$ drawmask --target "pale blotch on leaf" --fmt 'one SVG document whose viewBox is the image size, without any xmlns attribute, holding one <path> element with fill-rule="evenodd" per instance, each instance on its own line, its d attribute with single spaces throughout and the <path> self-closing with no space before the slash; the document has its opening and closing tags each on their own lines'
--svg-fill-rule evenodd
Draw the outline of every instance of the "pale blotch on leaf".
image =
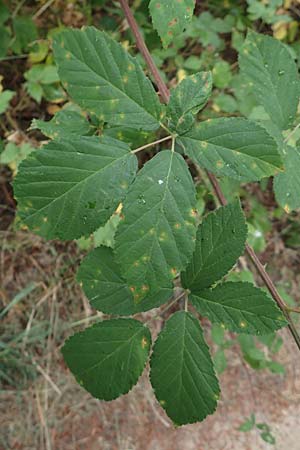
<svg viewBox="0 0 300 450">
<path fill-rule="evenodd" d="M 288 214 L 291 212 L 291 209 L 289 205 L 287 204 L 285 204 L 284 207 L 285 212 Z"/>
<path fill-rule="evenodd" d="M 201 142 L 201 147 L 203 148 L 207 148 L 208 144 L 207 142 Z"/>
<path fill-rule="evenodd" d="M 167 239 L 167 235 L 166 232 L 161 232 L 159 236 L 159 241 L 163 242 L 164 241 Z"/>
<path fill-rule="evenodd" d="M 248 325 L 244 322 L 242 320 L 240 323 L 240 327 L 243 328 L 244 328 Z"/>
<path fill-rule="evenodd" d="M 170 272 L 173 278 L 174 277 L 177 275 L 177 269 L 176 268 L 172 268 L 171 267 Z"/>
<path fill-rule="evenodd" d="M 147 339 L 144 337 L 143 336 L 141 343 L 142 348 L 145 349 L 147 347 L 148 343 Z"/>
</svg>

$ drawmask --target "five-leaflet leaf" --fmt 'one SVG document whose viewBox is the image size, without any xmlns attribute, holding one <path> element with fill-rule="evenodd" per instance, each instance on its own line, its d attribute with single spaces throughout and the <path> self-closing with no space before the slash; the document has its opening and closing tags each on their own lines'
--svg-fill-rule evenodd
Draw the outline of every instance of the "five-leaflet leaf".
<svg viewBox="0 0 300 450">
<path fill-rule="evenodd" d="M 172 297 L 173 281 L 181 271 L 181 281 L 185 291 L 179 297 L 186 296 L 186 310 L 177 312 L 167 320 L 155 343 L 151 359 L 151 382 L 157 398 L 173 422 L 178 425 L 197 422 L 215 411 L 220 388 L 198 318 L 187 311 L 189 300 L 199 313 L 235 332 L 258 334 L 276 330 L 287 323 L 273 300 L 263 291 L 248 283 L 224 282 L 214 286 L 234 265 L 243 252 L 247 235 L 247 229 L 240 203 L 236 201 L 206 216 L 197 230 L 196 192 L 188 165 L 180 151 L 195 164 L 218 174 L 244 181 L 254 181 L 276 174 L 283 167 L 277 143 L 264 128 L 252 121 L 240 118 L 218 118 L 195 124 L 196 114 L 205 106 L 211 91 L 211 74 L 201 72 L 185 79 L 172 91 L 166 114 L 151 83 L 135 59 L 110 37 L 92 27 L 82 30 L 67 30 L 55 36 L 54 53 L 60 78 L 69 94 L 88 114 L 87 119 L 74 112 L 61 111 L 49 122 L 37 121 L 33 124 L 54 140 L 31 155 L 21 165 L 14 186 L 21 220 L 31 229 L 45 238 L 75 239 L 92 233 L 107 222 L 116 210 L 120 216 L 113 249 L 100 247 L 91 251 L 83 260 L 78 272 L 78 278 L 92 306 L 103 313 L 118 316 L 132 315 L 158 307 Z M 77 333 L 67 340 L 62 350 L 66 362 L 80 384 L 97 398 L 111 400 L 129 391 L 142 373 L 150 351 L 151 337 L 149 329 L 136 319 L 112 318 Z M 241 66 L 253 63 L 249 76 L 261 80 L 265 75 L 271 95 L 279 109 L 274 112 L 268 98 L 263 105 L 279 127 L 287 128 L 295 111 L 296 100 L 292 98 L 292 88 L 287 90 L 286 101 L 281 94 L 283 73 L 273 77 L 269 70 L 261 69 L 261 54 L 265 56 L 277 44 L 259 41 L 256 35 L 248 38 Z M 174 34 L 182 31 L 192 14 L 195 0 L 183 0 L 178 2 L 151 0 L 150 9 L 154 23 L 166 46 Z M 172 140 L 172 149 L 159 151 L 137 174 L 137 158 L 128 143 L 141 139 L 144 132 L 156 130 L 160 125 L 171 134 L 158 142 Z M 295 74 L 284 52 L 280 46 L 280 64 L 286 60 L 288 74 Z M 103 136 L 89 136 L 96 131 L 89 121 L 102 127 Z M 125 133 L 126 143 L 109 136 L 119 137 Z M 261 86 L 256 89 L 261 99 L 264 91 Z"/>
</svg>

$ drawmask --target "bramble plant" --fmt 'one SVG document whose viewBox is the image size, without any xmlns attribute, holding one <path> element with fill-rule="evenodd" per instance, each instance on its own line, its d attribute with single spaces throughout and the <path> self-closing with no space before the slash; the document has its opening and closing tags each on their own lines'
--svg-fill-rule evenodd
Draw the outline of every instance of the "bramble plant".
<svg viewBox="0 0 300 450">
<path fill-rule="evenodd" d="M 100 322 L 68 338 L 62 350 L 65 361 L 79 383 L 96 398 L 110 400 L 128 392 L 137 382 L 147 362 L 151 349 L 151 334 L 147 325 L 129 316 L 158 307 L 172 299 L 172 303 L 184 298 L 184 308 L 170 316 L 153 346 L 150 361 L 150 378 L 156 397 L 174 424 L 182 425 L 199 421 L 215 411 L 220 391 L 209 349 L 204 339 L 198 313 L 231 332 L 258 335 L 269 334 L 288 324 L 297 343 L 298 336 L 278 293 L 252 249 L 246 244 L 247 226 L 239 199 L 226 204 L 214 174 L 248 182 L 274 176 L 276 196 L 287 212 L 299 206 L 299 177 L 294 177 L 299 151 L 287 145 L 282 135 L 294 125 L 299 99 L 298 71 L 292 57 L 283 44 L 270 37 L 250 32 L 240 54 L 240 68 L 248 79 L 248 85 L 269 118 L 260 124 L 240 117 L 210 119 L 199 122 L 196 117 L 208 102 L 212 87 L 211 72 L 200 72 L 185 78 L 169 93 L 148 54 L 126 2 L 122 1 L 122 6 L 149 66 L 166 106 L 161 103 L 152 83 L 146 76 L 135 58 L 109 36 L 93 27 L 66 30 L 54 37 L 53 49 L 60 79 L 69 96 L 90 115 L 90 122 L 77 113 L 63 113 L 47 124 L 38 120 L 33 124 L 53 140 L 21 163 L 14 185 L 20 221 L 36 233 L 46 238 L 68 240 L 88 236 L 102 226 L 117 212 L 120 217 L 112 249 L 102 246 L 91 251 L 82 262 L 78 272 L 78 279 L 93 308 L 114 317 Z M 191 0 L 178 1 L 152 1 L 149 6 L 154 23 L 166 47 L 191 18 L 195 2 Z M 196 206 L 196 188 L 187 161 L 207 171 L 222 206 L 200 219 Z M 223 280 L 246 248 L 273 297 L 251 283 Z M 160 145 L 159 150 L 139 171 L 137 154 L 154 145 Z M 131 149 L 129 136 L 146 137 L 147 143 Z M 101 137 L 95 134 L 102 127 Z"/>
</svg>

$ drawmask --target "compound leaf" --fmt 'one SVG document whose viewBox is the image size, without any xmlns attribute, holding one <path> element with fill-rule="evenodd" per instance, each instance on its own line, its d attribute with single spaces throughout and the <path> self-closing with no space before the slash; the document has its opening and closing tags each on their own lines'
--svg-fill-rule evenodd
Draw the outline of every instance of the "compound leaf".
<svg viewBox="0 0 300 450">
<path fill-rule="evenodd" d="M 179 134 L 183 134 L 190 129 L 194 122 L 194 115 L 205 106 L 211 93 L 212 85 L 212 77 L 211 72 L 200 72 L 183 79 L 176 88 L 172 89 L 170 99 L 167 108 L 167 114 L 170 118 L 170 128 Z"/>
<path fill-rule="evenodd" d="M 194 291 L 190 297 L 193 305 L 201 315 L 208 317 L 214 323 L 218 323 L 222 324 L 232 331 L 240 333 L 255 334 L 268 334 L 288 324 L 285 318 L 273 299 L 268 296 L 264 291 L 247 282 L 225 282 L 212 289 L 207 289 L 197 292 Z"/>
<path fill-rule="evenodd" d="M 196 247 L 192 259 L 185 272 L 181 274 L 181 279 L 184 287 L 189 289 L 193 292 L 210 286 L 225 275 L 235 264 L 239 256 L 243 253 L 247 236 L 247 228 L 244 215 L 241 208 L 239 199 L 227 205 L 219 208 L 214 212 L 208 214 L 198 228 L 196 238 Z"/>
<path fill-rule="evenodd" d="M 94 113 L 102 120 L 114 125 L 121 125 L 146 130 L 152 130 L 159 128 L 159 120 L 162 109 L 154 89 L 150 81 L 144 74 L 136 59 L 130 56 L 120 44 L 116 42 L 103 32 L 99 31 L 92 27 L 88 27 L 84 30 L 71 29 L 61 32 L 54 40 L 54 53 L 60 77 L 69 94 L 82 108 Z"/>
<path fill-rule="evenodd" d="M 127 192 L 128 187 L 135 175 L 137 167 L 137 160 L 126 144 L 108 137 L 99 138 L 95 137 L 74 137 L 70 140 L 53 141 L 40 150 L 35 152 L 21 163 L 14 185 L 15 195 L 18 201 L 19 215 L 24 224 L 38 234 L 47 238 L 74 239 L 83 235 L 87 235 L 94 231 L 100 226 L 105 224 Z"/>
<path fill-rule="evenodd" d="M 300 208 L 300 147 L 296 148 L 288 146 L 287 149 L 284 161 L 285 165 L 285 171 L 277 175 L 274 179 L 274 189 L 277 202 L 284 208 L 287 213 L 289 213 L 293 210 Z"/>
<path fill-rule="evenodd" d="M 178 139 L 186 154 L 196 163 L 212 172 L 245 181 L 253 181 L 273 175 L 282 165 L 281 158 L 275 140 L 268 134 L 264 128 L 253 122 L 242 118 L 221 118 L 204 121 L 198 124 Z"/>
<path fill-rule="evenodd" d="M 186 266 L 193 252 L 196 229 L 195 224 L 195 190 L 192 179 L 185 162 L 180 154 L 166 150 L 159 153 L 146 163 L 129 190 L 124 203 L 123 211 L 125 218 L 121 222 L 118 228 L 115 241 L 116 254 L 124 276 L 133 292 L 135 301 L 141 300 L 148 291 L 154 291 L 168 283 L 173 278 Z"/>
<path fill-rule="evenodd" d="M 151 368 L 150 377 L 157 399 L 173 422 L 178 426 L 203 420 L 208 415 L 215 411 L 219 394 L 219 387 L 208 348 L 203 336 L 203 332 L 197 319 L 189 312 L 179 311 L 169 318 L 155 343 L 151 359 Z"/>
<path fill-rule="evenodd" d="M 295 117 L 299 100 L 300 88 L 297 67 L 289 51 L 285 45 L 279 41 L 269 36 L 258 34 L 250 30 L 239 57 L 239 63 L 241 70 L 249 81 L 249 87 L 259 104 L 263 106 L 273 122 L 275 122 L 280 129 L 287 129 L 292 124 Z"/>
<path fill-rule="evenodd" d="M 62 348 L 62 352 L 66 363 L 78 382 L 89 392 L 95 397 L 104 400 L 112 400 L 129 391 L 137 382 L 143 370 L 148 358 L 151 341 L 151 337 L 149 329 L 140 322 L 133 319 L 120 319 L 107 320 L 96 324 L 86 329 L 82 332 L 76 333 L 67 340 Z"/>
<path fill-rule="evenodd" d="M 140 303 L 135 303 L 133 299 L 133 294 L 121 274 L 119 266 L 116 262 L 112 249 L 104 247 L 99 247 L 87 255 L 82 262 L 78 272 L 77 279 L 81 282 L 84 291 L 90 301 L 92 307 L 107 314 L 122 315 L 129 315 L 155 308 L 166 302 L 172 295 L 172 289 L 168 288 L 161 289 L 153 295 L 149 294 Z"/>
<path fill-rule="evenodd" d="M 178 1 L 170 0 L 151 0 L 149 4 L 149 8 L 153 23 L 154 28 L 156 29 L 162 41 L 163 47 L 167 47 L 175 37 L 183 31 L 193 16 L 193 12 L 195 5 L 195 0 L 182 0 Z"/>
</svg>

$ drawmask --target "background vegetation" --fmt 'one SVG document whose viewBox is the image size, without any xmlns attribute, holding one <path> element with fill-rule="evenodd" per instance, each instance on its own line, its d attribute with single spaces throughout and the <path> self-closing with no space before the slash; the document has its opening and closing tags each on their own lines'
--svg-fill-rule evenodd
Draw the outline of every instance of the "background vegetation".
<svg viewBox="0 0 300 450">
<path fill-rule="evenodd" d="M 137 449 L 202 448 L 213 449 L 268 448 L 272 445 L 279 449 L 296 449 L 299 424 L 299 366 L 296 362 L 295 349 L 285 330 L 276 336 L 270 335 L 259 339 L 227 333 L 203 320 L 203 325 L 209 341 L 213 343 L 214 357 L 223 386 L 223 396 L 218 414 L 201 424 L 174 431 L 165 416 L 158 409 L 145 378 L 130 394 L 106 406 L 81 391 L 63 364 L 60 352 L 61 343 L 71 332 L 102 316 L 92 311 L 79 287 L 75 283 L 74 274 L 85 251 L 94 245 L 112 245 L 114 230 L 118 222 L 118 215 L 113 216 L 107 226 L 97 231 L 92 238 L 68 243 L 46 242 L 19 227 L 10 183 L 22 159 L 56 133 L 57 121 L 65 124 L 66 134 L 82 127 L 82 134 L 99 125 L 93 122 L 88 126 L 81 110 L 69 101 L 59 81 L 51 50 L 51 40 L 56 32 L 67 26 L 79 27 L 92 24 L 106 31 L 135 54 L 135 45 L 118 2 L 101 0 L 87 1 L 0 1 L 0 244 L 0 292 L 1 306 L 0 345 L 1 421 L 5 433 L 1 433 L 0 448 L 9 449 Z M 247 91 L 247 85 L 238 71 L 237 52 L 243 43 L 248 28 L 274 36 L 283 42 L 300 66 L 300 2 L 296 0 L 198 1 L 195 17 L 184 33 L 175 37 L 169 49 L 163 49 L 149 17 L 147 0 L 133 0 L 132 7 L 153 56 L 169 86 L 174 86 L 186 75 L 202 70 L 212 70 L 214 87 L 213 96 L 203 115 L 209 117 L 241 115 L 263 122 L 264 114 Z M 296 306 L 299 300 L 300 212 L 283 211 L 275 201 L 270 178 L 243 186 L 224 178 L 222 187 L 228 198 L 239 192 L 247 215 L 251 244 L 261 255 L 286 302 Z M 200 213 L 211 210 L 215 203 L 204 174 L 198 180 L 198 208 Z M 229 275 L 236 280 L 252 280 L 247 261 L 243 258 L 235 272 Z M 138 137 L 134 134 L 122 136 L 126 141 L 139 145 Z M 154 327 L 158 333 L 163 323 L 163 316 L 154 320 Z M 300 129 L 293 134 L 293 144 L 300 139 Z M 154 312 L 142 313 L 146 319 L 158 314 Z M 151 154 L 142 153 L 141 165 Z M 111 129 L 112 136 L 120 131 Z"/>
</svg>

